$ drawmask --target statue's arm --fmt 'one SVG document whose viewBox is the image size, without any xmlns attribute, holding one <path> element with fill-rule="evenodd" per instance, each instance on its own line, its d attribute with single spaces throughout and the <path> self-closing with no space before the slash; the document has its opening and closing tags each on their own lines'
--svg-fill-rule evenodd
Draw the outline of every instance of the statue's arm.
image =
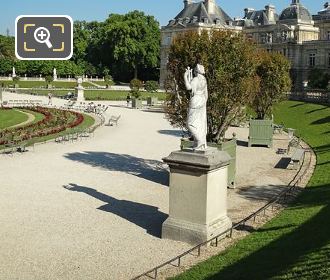
<svg viewBox="0 0 330 280">
<path fill-rule="evenodd" d="M 188 90 L 192 90 L 191 81 L 189 79 L 190 74 L 190 70 L 188 69 L 187 69 L 184 75 L 184 79 L 186 88 Z"/>
</svg>

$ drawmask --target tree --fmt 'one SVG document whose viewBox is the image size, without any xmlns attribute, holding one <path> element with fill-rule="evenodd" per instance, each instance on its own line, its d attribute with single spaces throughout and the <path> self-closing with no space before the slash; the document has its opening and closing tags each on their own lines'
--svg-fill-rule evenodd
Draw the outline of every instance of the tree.
<svg viewBox="0 0 330 280">
<path fill-rule="evenodd" d="M 170 48 L 168 68 L 169 72 L 169 76 L 167 80 L 172 82 L 170 87 L 175 91 L 167 95 L 166 110 L 167 117 L 172 124 L 182 128 L 186 128 L 186 119 L 190 96 L 190 92 L 185 89 L 183 75 L 187 67 L 194 67 L 199 63 L 205 67 L 208 84 L 209 99 L 207 107 L 208 115 L 208 141 L 218 142 L 224 135 L 231 122 L 240 112 L 243 106 L 251 101 L 259 85 L 259 79 L 256 73 L 257 60 L 256 57 L 256 46 L 242 35 L 233 33 L 228 31 L 214 31 L 208 32 L 204 31 L 200 34 L 193 32 L 187 32 L 177 36 Z"/>
<path fill-rule="evenodd" d="M 289 91 L 291 87 L 290 68 L 291 67 L 290 63 L 283 55 L 276 53 L 269 53 L 265 51 L 259 51 L 259 64 L 257 67 L 257 73 L 259 77 L 260 81 L 260 86 L 259 90 L 256 94 L 251 104 L 253 108 L 257 114 L 257 119 L 264 119 L 267 114 L 269 115 L 271 114 L 273 105 L 283 99 L 285 92 Z"/>
<path fill-rule="evenodd" d="M 134 69 L 134 78 L 138 78 L 138 68 L 142 66 L 147 67 L 155 67 L 159 64 L 160 42 L 160 33 L 159 24 L 153 16 L 147 16 L 142 12 L 134 11 L 124 15 L 111 14 L 105 23 L 106 43 L 109 47 L 112 53 L 112 57 L 115 61 L 123 63 Z"/>
<path fill-rule="evenodd" d="M 0 58 L 15 58 L 15 41 L 14 37 L 8 37 L 0 35 Z"/>
<path fill-rule="evenodd" d="M 14 63 L 12 59 L 8 58 L 0 58 L 0 74 L 3 75 L 7 75 L 11 73 L 12 71 L 13 63 Z"/>
<path fill-rule="evenodd" d="M 316 89 L 327 89 L 328 85 L 330 81 L 330 74 L 326 73 L 324 70 L 318 69 L 313 69 L 309 74 L 308 81 L 309 79 L 308 86 L 309 88 Z"/>
<path fill-rule="evenodd" d="M 159 90 L 159 85 L 157 81 L 147 81 L 145 84 L 145 90 L 149 92 L 157 92 L 158 88 Z"/>
<path fill-rule="evenodd" d="M 143 85 L 142 81 L 141 81 L 137 79 L 133 79 L 132 81 L 131 79 L 130 86 L 132 95 L 137 99 L 139 99 L 141 95 L 141 92 L 140 91 L 143 86 Z"/>
<path fill-rule="evenodd" d="M 107 88 L 109 88 L 114 85 L 114 84 L 111 74 L 110 76 L 110 72 L 108 68 L 104 68 L 103 72 L 105 84 L 106 84 Z"/>
<path fill-rule="evenodd" d="M 54 79 L 53 80 L 53 76 L 49 75 L 45 76 L 45 81 L 48 89 L 49 87 L 50 89 L 51 83 L 52 83 Z"/>
</svg>

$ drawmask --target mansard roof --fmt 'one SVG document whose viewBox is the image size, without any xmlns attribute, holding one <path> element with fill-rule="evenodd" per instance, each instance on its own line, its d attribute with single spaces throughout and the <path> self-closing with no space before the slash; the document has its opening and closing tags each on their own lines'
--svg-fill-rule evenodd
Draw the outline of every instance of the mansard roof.
<svg viewBox="0 0 330 280">
<path fill-rule="evenodd" d="M 245 26 L 251 26 L 268 25 L 272 23 L 268 18 L 268 17 L 265 10 L 260 10 L 256 11 L 254 10 L 246 13 L 245 17 L 243 19 L 245 22 Z M 278 16 L 279 15 L 275 14 L 275 20 L 278 20 Z"/>
<path fill-rule="evenodd" d="M 314 21 L 315 20 L 330 19 L 330 6 L 329 2 L 326 2 L 324 5 L 324 9 L 322 9 L 322 10 L 318 12 L 318 14 L 313 16 Z"/>
<path fill-rule="evenodd" d="M 209 14 L 205 5 L 203 1 L 198 3 L 192 3 L 186 6 L 174 19 L 169 22 L 168 26 L 182 25 L 185 26 L 192 23 L 205 23 L 216 24 L 229 25 L 230 22 L 233 22 L 232 18 L 227 14 L 217 5 L 214 14 Z"/>
</svg>

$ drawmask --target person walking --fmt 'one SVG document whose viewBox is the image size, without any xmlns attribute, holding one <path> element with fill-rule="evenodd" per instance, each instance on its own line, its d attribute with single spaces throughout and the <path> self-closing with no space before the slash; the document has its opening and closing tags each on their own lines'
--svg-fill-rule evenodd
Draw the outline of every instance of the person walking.
<svg viewBox="0 0 330 280">
<path fill-rule="evenodd" d="M 50 91 L 48 94 L 48 105 L 52 105 L 52 94 Z"/>
<path fill-rule="evenodd" d="M 128 107 L 131 100 L 131 98 L 129 94 L 128 94 L 126 99 L 127 103 L 127 107 Z"/>
</svg>

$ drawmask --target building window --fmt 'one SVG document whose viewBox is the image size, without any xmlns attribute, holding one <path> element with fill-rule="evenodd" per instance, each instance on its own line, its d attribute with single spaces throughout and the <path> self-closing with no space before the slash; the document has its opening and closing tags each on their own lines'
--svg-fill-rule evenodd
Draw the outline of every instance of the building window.
<svg viewBox="0 0 330 280">
<path fill-rule="evenodd" d="M 166 46 L 171 45 L 172 39 L 173 38 L 169 35 L 165 36 L 164 35 L 163 41 L 163 45 L 164 45 Z"/>
<path fill-rule="evenodd" d="M 327 34 L 327 40 L 330 40 L 330 31 L 328 31 Z"/>
<path fill-rule="evenodd" d="M 330 68 L 330 51 L 328 54 L 328 68 Z"/>
<path fill-rule="evenodd" d="M 309 55 L 309 65 L 310 67 L 314 67 L 316 63 L 316 55 L 317 54 L 313 53 Z"/>
<path fill-rule="evenodd" d="M 286 56 L 287 56 L 287 49 L 284 48 L 283 51 L 283 55 Z"/>
</svg>

